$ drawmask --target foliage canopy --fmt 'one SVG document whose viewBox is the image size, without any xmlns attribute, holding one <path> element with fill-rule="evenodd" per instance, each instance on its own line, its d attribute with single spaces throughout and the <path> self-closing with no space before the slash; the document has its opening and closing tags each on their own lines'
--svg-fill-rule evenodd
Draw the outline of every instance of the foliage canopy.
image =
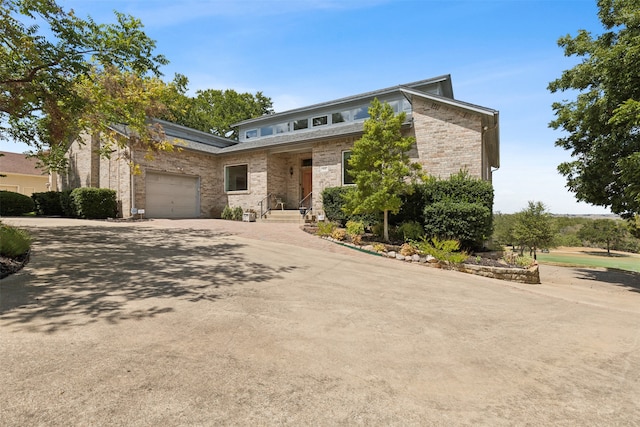
<svg viewBox="0 0 640 427">
<path fill-rule="evenodd" d="M 258 92 L 254 95 L 250 93 L 239 93 L 231 89 L 221 90 L 208 89 L 206 90 L 198 90 L 193 98 L 184 95 L 180 101 L 174 104 L 171 113 L 173 120 L 181 125 L 223 137 L 238 139 L 238 130 L 231 125 L 244 120 L 274 113 L 271 99 Z"/>
<path fill-rule="evenodd" d="M 567 186 L 576 196 L 578 200 L 597 205 L 610 207 L 613 212 L 628 218 L 640 212 L 640 75 L 640 9 L 636 0 L 598 0 L 599 17 L 606 31 L 596 37 L 584 30 L 579 30 L 575 37 L 568 35 L 559 39 L 558 43 L 564 50 L 565 55 L 583 58 L 581 62 L 572 68 L 563 72 L 561 77 L 551 82 L 548 87 L 551 92 L 578 91 L 576 99 L 553 103 L 556 118 L 550 124 L 551 128 L 564 130 L 567 134 L 556 141 L 556 145 L 570 151 L 573 160 L 559 165 L 558 171 L 567 178 Z"/>
<path fill-rule="evenodd" d="M 515 217 L 513 225 L 512 236 L 520 247 L 522 251 L 525 246 L 529 248 L 535 258 L 537 249 L 548 247 L 552 245 L 555 234 L 551 215 L 548 213 L 544 204 L 540 202 L 528 201 L 528 207 L 517 213 Z"/>
<path fill-rule="evenodd" d="M 83 19 L 57 5 L 54 0 L 0 0 L 0 106 L 0 137 L 24 143 L 33 147 L 36 153 L 64 146 L 78 134 L 80 126 L 99 122 L 98 129 L 115 122 L 122 123 L 125 118 L 114 112 L 130 112 L 141 106 L 143 115 L 156 100 L 154 90 L 149 91 L 149 85 L 162 86 L 158 80 L 160 66 L 169 63 L 163 56 L 154 54 L 155 42 L 144 33 L 142 23 L 133 17 L 115 11 L 116 22 L 112 24 L 98 24 L 90 18 Z M 138 135 L 140 139 L 152 144 L 156 141 L 148 137 L 145 124 L 140 125 L 136 117 L 129 124 Z M 41 159 L 54 164 L 61 159 L 59 151 Z M 112 108 L 96 113 L 107 104 Z"/>
</svg>

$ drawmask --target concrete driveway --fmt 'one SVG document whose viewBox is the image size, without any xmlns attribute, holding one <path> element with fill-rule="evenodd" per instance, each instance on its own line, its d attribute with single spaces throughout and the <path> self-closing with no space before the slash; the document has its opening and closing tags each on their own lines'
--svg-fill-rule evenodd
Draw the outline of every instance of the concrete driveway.
<svg viewBox="0 0 640 427">
<path fill-rule="evenodd" d="M 35 239 L 32 260 L 23 271 L 0 282 L 0 425 L 125 425 L 129 426 L 240 425 L 639 425 L 640 409 L 640 292 L 632 277 L 610 279 L 604 274 L 542 266 L 543 285 L 521 285 L 420 266 L 368 255 L 315 238 L 290 225 L 235 223 L 214 220 L 117 223 L 29 218 L 2 220 L 30 229 Z"/>
</svg>

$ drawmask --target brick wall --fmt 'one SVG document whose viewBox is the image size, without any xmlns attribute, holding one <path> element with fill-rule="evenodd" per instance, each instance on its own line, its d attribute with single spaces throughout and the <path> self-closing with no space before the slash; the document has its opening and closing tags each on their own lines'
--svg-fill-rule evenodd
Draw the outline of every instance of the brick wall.
<svg viewBox="0 0 640 427">
<path fill-rule="evenodd" d="M 322 212 L 322 204 L 321 195 L 323 190 L 328 187 L 342 186 L 342 153 L 352 149 L 354 138 L 350 137 L 348 138 L 339 138 L 321 142 L 314 145 L 313 150 L 313 208 L 314 212 Z"/>
<path fill-rule="evenodd" d="M 219 162 L 213 155 L 184 149 L 170 153 L 157 153 L 151 161 L 144 158 L 146 152 L 142 150 L 134 150 L 133 159 L 140 167 L 141 174 L 133 176 L 133 186 L 135 193 L 134 208 L 145 208 L 146 198 L 146 190 L 145 181 L 147 172 L 163 173 L 199 177 L 200 187 L 200 217 L 206 217 L 219 216 L 226 202 L 223 196 L 223 185 Z M 131 206 L 128 211 L 123 212 L 127 215 L 130 211 Z M 123 199 L 123 206 L 127 203 Z"/>
<path fill-rule="evenodd" d="M 241 206 L 244 210 L 251 209 L 259 211 L 260 200 L 263 200 L 268 193 L 267 182 L 268 163 L 267 162 L 267 152 L 263 150 L 260 151 L 250 152 L 219 157 L 219 164 L 220 182 L 216 189 L 222 196 L 223 203 L 233 207 Z M 248 164 L 248 190 L 229 193 L 224 193 L 224 166 L 239 165 L 242 164 Z"/>
<path fill-rule="evenodd" d="M 482 131 L 481 116 L 466 112 L 444 105 L 428 102 L 424 100 L 414 100 L 413 111 L 413 128 L 411 133 L 416 139 L 417 157 L 416 161 L 422 164 L 424 171 L 430 175 L 445 179 L 463 169 L 467 170 L 471 176 L 486 179 L 486 175 L 483 171 L 483 155 L 481 135 Z"/>
<path fill-rule="evenodd" d="M 67 150 L 66 156 L 68 160 L 68 168 L 66 173 L 59 174 L 58 179 L 58 187 L 63 190 L 81 187 L 99 186 L 99 176 L 95 175 L 99 170 L 99 164 L 96 164 L 97 154 L 97 150 L 99 147 L 99 143 L 97 139 L 91 137 L 89 134 L 83 133 L 78 140 L 74 141 Z"/>
</svg>

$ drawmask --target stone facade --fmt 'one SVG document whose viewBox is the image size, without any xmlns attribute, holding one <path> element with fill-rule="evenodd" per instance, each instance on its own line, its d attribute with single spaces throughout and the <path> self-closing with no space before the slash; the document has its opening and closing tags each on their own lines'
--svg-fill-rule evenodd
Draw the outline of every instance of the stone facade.
<svg viewBox="0 0 640 427">
<path fill-rule="evenodd" d="M 115 149 L 110 159 L 99 159 L 99 139 L 83 135 L 84 144 L 74 142 L 68 150 L 69 175 L 62 177 L 62 189 L 84 186 L 107 187 L 117 191 L 121 216 L 129 216 L 132 208 L 144 208 L 148 197 L 145 182 L 147 172 L 197 178 L 200 217 L 218 217 L 226 205 L 260 212 L 262 202 L 265 209 L 268 196 L 284 199 L 286 209 L 296 209 L 304 196 L 311 190 L 313 213 L 322 214 L 321 194 L 325 188 L 343 185 L 343 153 L 352 149 L 354 143 L 362 134 L 363 118 L 333 123 L 333 112 L 358 110 L 375 96 L 374 92 L 334 102 L 254 119 L 239 125 L 240 131 L 298 117 L 310 120 L 317 115 L 332 121 L 316 126 L 312 121 L 310 126 L 252 139 L 241 139 L 239 143 L 165 123 L 176 128 L 186 148 L 172 152 L 159 152 L 152 161 L 145 158 L 145 152 L 130 148 Z M 383 90 L 379 93 L 399 106 L 411 104 L 408 121 L 403 128 L 404 135 L 416 138 L 415 148 L 409 153 L 413 161 L 420 162 L 425 173 L 442 179 L 466 169 L 470 176 L 491 181 L 492 167 L 499 167 L 498 112 L 453 100 L 449 76 L 443 77 L 396 88 Z M 247 190 L 229 192 L 225 190 L 225 167 L 247 164 Z M 140 174 L 131 174 L 131 162 L 139 166 Z M 164 199 L 153 199 L 164 203 Z"/>
<path fill-rule="evenodd" d="M 481 117 L 468 112 L 463 112 L 455 108 L 422 100 L 415 100 L 413 108 L 413 127 L 410 134 L 416 138 L 417 157 L 416 161 L 422 164 L 424 172 L 436 177 L 445 179 L 463 169 L 467 171 L 471 176 L 487 180 L 491 179 L 490 172 L 480 159 L 483 159 L 482 134 L 482 124 Z"/>
<path fill-rule="evenodd" d="M 59 186 L 63 189 L 70 189 L 80 187 L 100 187 L 99 176 L 100 164 L 100 160 L 98 152 L 99 148 L 99 139 L 83 132 L 80 137 L 69 146 L 66 156 L 68 161 L 68 173 L 59 175 Z"/>
</svg>

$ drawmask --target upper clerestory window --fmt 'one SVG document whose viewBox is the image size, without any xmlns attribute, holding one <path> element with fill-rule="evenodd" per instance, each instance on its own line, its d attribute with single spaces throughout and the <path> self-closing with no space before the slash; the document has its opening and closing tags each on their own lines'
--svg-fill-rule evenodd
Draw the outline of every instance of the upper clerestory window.
<svg viewBox="0 0 640 427">
<path fill-rule="evenodd" d="M 301 119 L 293 122 L 293 128 L 294 132 L 296 130 L 306 129 L 309 127 L 308 123 L 308 119 Z"/>
<path fill-rule="evenodd" d="M 328 116 L 325 115 L 325 116 L 316 117 L 312 119 L 312 124 L 314 127 L 319 126 L 327 125 L 328 123 Z"/>
</svg>

